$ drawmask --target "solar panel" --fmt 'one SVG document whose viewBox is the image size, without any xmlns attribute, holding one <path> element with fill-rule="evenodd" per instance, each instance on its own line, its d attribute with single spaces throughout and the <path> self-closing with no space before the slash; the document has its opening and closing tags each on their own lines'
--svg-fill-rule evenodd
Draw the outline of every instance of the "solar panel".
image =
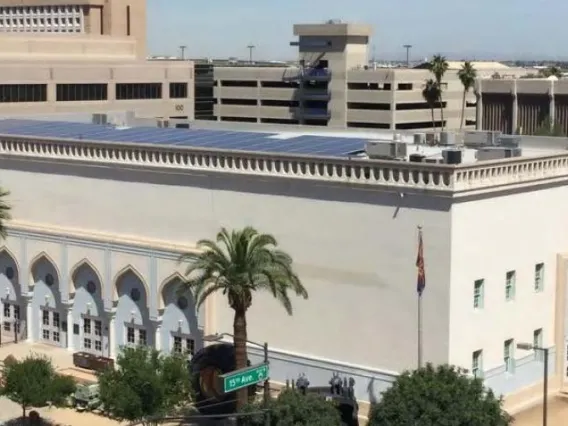
<svg viewBox="0 0 568 426">
<path fill-rule="evenodd" d="M 330 156 L 345 156 L 352 152 L 364 149 L 365 139 L 330 136 L 301 135 L 289 138 L 275 138 L 276 133 L 242 132 L 238 131 L 168 128 L 140 127 L 118 129 L 112 126 L 72 122 L 41 121 L 17 119 L 0 120 L 0 134 L 18 136 L 59 138 L 113 142 L 126 142 L 143 144 L 209 148 L 275 153 Z"/>
</svg>

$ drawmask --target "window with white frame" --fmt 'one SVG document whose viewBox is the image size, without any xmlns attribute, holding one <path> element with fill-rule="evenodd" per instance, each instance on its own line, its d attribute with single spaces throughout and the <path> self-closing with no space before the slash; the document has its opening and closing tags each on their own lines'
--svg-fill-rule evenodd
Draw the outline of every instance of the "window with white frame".
<svg viewBox="0 0 568 426">
<path fill-rule="evenodd" d="M 481 378 L 483 375 L 483 352 L 482 350 L 478 350 L 472 353 L 472 374 L 474 377 Z"/>
<path fill-rule="evenodd" d="M 473 304 L 474 308 L 479 309 L 483 308 L 484 302 L 484 281 L 483 279 L 479 279 L 474 282 L 474 287 Z"/>
<path fill-rule="evenodd" d="M 538 348 L 543 348 L 543 329 L 541 328 L 533 331 L 533 347 Z M 542 350 L 535 350 L 535 359 L 539 361 L 543 361 L 544 359 L 544 355 Z"/>
<path fill-rule="evenodd" d="M 514 300 L 515 296 L 516 271 L 510 271 L 506 273 L 505 294 L 506 300 L 509 301 Z"/>
<path fill-rule="evenodd" d="M 535 272 L 534 291 L 539 292 L 543 291 L 544 285 L 544 263 L 539 263 L 535 265 Z"/>
<path fill-rule="evenodd" d="M 195 352 L 195 342 L 192 338 L 180 335 L 174 335 L 173 338 L 172 351 L 176 353 L 193 355 Z"/>
<path fill-rule="evenodd" d="M 127 345 L 132 346 L 143 345 L 147 345 L 147 333 L 145 329 L 136 327 L 126 326 L 126 341 Z"/>
<path fill-rule="evenodd" d="M 514 339 L 509 339 L 504 342 L 504 359 L 505 371 L 513 375 L 515 366 L 514 353 Z"/>
<path fill-rule="evenodd" d="M 84 10 L 81 5 L 63 6 L 6 6 L 0 7 L 0 32 L 53 32 L 80 33 L 84 32 L 85 23 Z"/>
</svg>

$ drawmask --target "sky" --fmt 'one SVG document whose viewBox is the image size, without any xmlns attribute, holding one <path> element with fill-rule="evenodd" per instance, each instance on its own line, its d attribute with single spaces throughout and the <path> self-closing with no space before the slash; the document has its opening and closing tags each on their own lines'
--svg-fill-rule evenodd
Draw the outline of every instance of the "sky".
<svg viewBox="0 0 568 426">
<path fill-rule="evenodd" d="M 204 1 L 182 0 L 148 0 L 148 40 L 150 55 L 177 55 L 180 45 L 187 45 L 186 57 L 199 58 L 226 58 L 231 57 L 248 58 L 247 44 L 255 44 L 254 57 L 258 59 L 277 60 L 295 59 L 297 53 L 288 43 L 294 39 L 292 29 L 293 23 L 317 23 L 332 19 L 369 24 L 375 29 L 371 41 L 370 56 L 390 60 L 405 59 L 404 43 L 413 45 L 411 55 L 416 61 L 438 52 L 454 59 L 568 59 L 568 26 L 565 21 L 568 14 L 568 0 L 299 0 L 218 0 Z"/>
</svg>

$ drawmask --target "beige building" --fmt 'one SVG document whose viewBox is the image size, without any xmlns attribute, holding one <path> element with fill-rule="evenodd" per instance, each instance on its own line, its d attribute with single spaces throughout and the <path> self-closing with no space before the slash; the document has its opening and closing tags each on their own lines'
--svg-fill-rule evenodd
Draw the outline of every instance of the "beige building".
<svg viewBox="0 0 568 426">
<path fill-rule="evenodd" d="M 425 69 L 379 68 L 369 65 L 369 39 L 373 31 L 369 26 L 329 21 L 323 24 L 294 25 L 294 34 L 299 39 L 290 45 L 298 46 L 300 67 L 214 67 L 213 78 L 214 117 L 220 121 L 260 123 L 317 125 L 337 127 L 405 130 L 424 129 L 442 126 L 441 110 L 437 109 L 433 113 L 421 95 L 425 81 L 433 76 Z M 446 128 L 458 128 L 460 124 L 463 90 L 457 75 L 461 62 L 450 62 L 450 69 L 444 78 L 444 124 Z M 524 70 L 512 69 L 498 63 L 475 63 L 479 76 L 491 76 L 496 72 L 514 75 L 523 74 Z M 471 128 L 476 126 L 476 98 L 472 90 L 466 97 L 465 125 Z"/>
<path fill-rule="evenodd" d="M 120 111 L 132 111 L 137 115 L 147 117 L 176 117 L 193 118 L 193 63 L 170 61 L 146 61 L 146 1 L 139 0 L 0 0 L 0 114 L 45 114 L 74 112 L 101 113 Z"/>
<path fill-rule="evenodd" d="M 480 108 L 479 106 L 481 121 L 479 127 L 488 130 L 497 130 L 509 133 L 519 133 L 529 135 L 550 130 L 557 134 L 568 135 L 568 80 L 552 78 L 508 79 L 480 79 L 477 84 L 477 90 L 481 97 Z"/>
</svg>

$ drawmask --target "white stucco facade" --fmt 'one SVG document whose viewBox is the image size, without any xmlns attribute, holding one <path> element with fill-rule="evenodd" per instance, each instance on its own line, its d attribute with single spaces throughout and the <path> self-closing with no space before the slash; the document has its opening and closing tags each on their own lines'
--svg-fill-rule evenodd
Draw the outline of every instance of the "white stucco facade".
<svg viewBox="0 0 568 426">
<path fill-rule="evenodd" d="M 128 327 L 146 330 L 145 343 L 169 351 L 175 336 L 194 339 L 198 347 L 203 333 L 231 332 L 233 317 L 222 295 L 217 295 L 197 313 L 192 308 L 180 309 L 172 284 L 183 269 L 176 261 L 180 252 L 194 249 L 197 240 L 214 236 L 221 226 L 236 228 L 249 225 L 273 234 L 294 259 L 296 269 L 308 291 L 310 300 L 294 300 L 294 315 L 289 317 L 269 295 L 257 294 L 248 318 L 250 340 L 270 343 L 271 378 L 280 383 L 306 372 L 313 384 L 325 384 L 334 371 L 356 378 L 357 397 L 372 402 L 401 370 L 417 367 L 417 311 L 416 278 L 417 226 L 423 226 L 427 284 L 423 299 L 424 357 L 428 362 L 456 364 L 471 370 L 473 352 L 482 350 L 482 368 L 488 384 L 499 393 L 514 395 L 539 384 L 543 363 L 532 354 L 514 350 L 515 371 L 504 372 L 504 341 L 532 341 L 534 331 L 542 328 L 542 344 L 550 348 L 551 374 L 558 376 L 557 388 L 562 386 L 565 367 L 556 368 L 557 361 L 565 358 L 564 331 L 564 302 L 558 303 L 558 257 L 568 246 L 563 228 L 568 206 L 563 204 L 568 174 L 568 159 L 558 154 L 537 160 L 519 159 L 466 166 L 449 166 L 353 160 L 313 159 L 235 153 L 83 142 L 79 149 L 70 142 L 13 140 L 0 142 L 0 184 L 10 190 L 14 220 L 4 248 L 17 265 L 17 278 L 0 275 L 0 279 L 14 283 L 9 293 L 25 312 L 29 302 L 33 308 L 27 338 L 41 340 L 41 318 L 34 316 L 46 302 L 45 291 L 54 293 L 48 300 L 75 324 L 90 315 L 103 321 L 102 351 L 113 356 L 127 340 Z M 515 270 L 514 300 L 505 300 L 506 273 Z M 484 279 L 482 308 L 474 308 L 474 281 Z M 543 290 L 534 292 L 535 264 L 544 264 Z M 84 336 L 79 332 L 67 347 L 83 351 Z M 57 283 L 45 286 L 46 268 L 53 268 Z M 85 283 L 95 282 L 94 292 L 84 291 Z M 534 395 L 529 393 L 514 403 L 523 404 Z M 139 288 L 140 297 L 133 301 L 132 288 Z M 261 355 L 251 347 L 251 358 Z"/>
</svg>

